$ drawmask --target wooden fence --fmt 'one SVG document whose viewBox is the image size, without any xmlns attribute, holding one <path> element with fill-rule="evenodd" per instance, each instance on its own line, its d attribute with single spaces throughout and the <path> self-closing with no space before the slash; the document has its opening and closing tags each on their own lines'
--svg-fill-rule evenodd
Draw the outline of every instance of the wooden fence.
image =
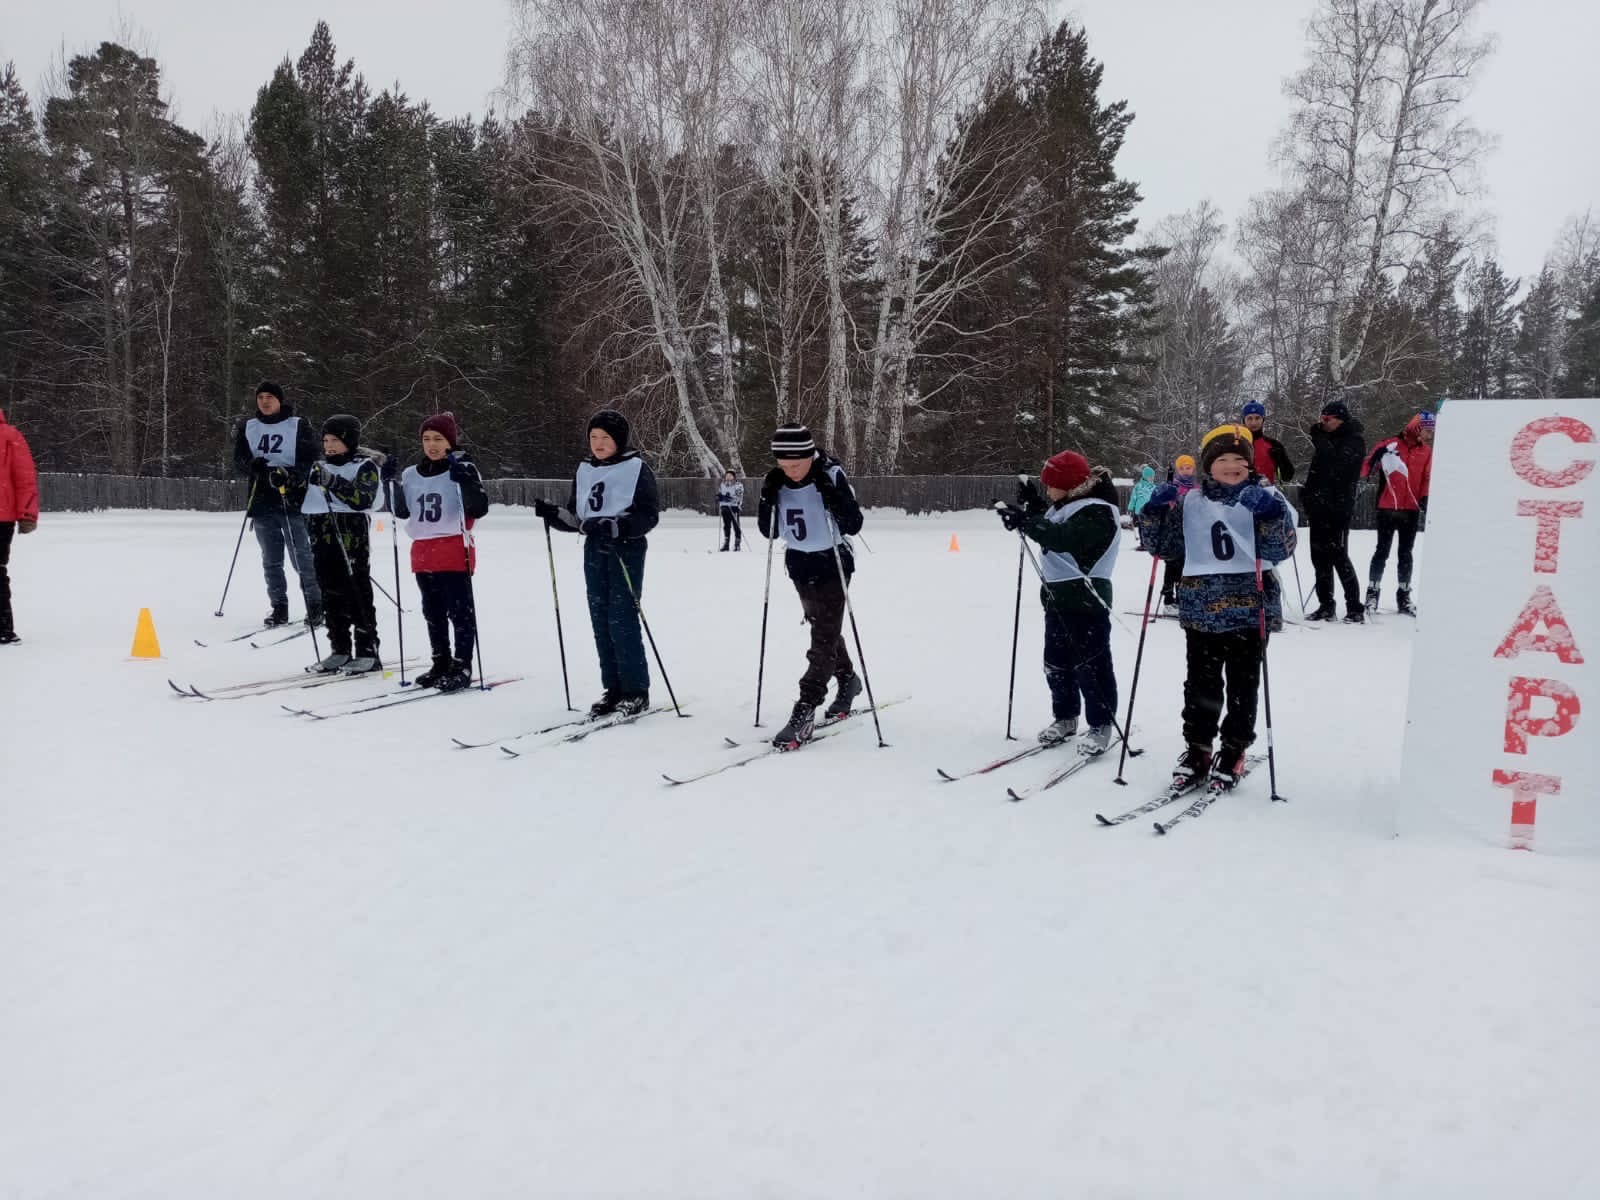
<svg viewBox="0 0 1600 1200">
<path fill-rule="evenodd" d="M 40 474 L 41 507 L 46 511 L 75 512 L 111 509 L 142 509 L 218 512 L 241 512 L 249 493 L 245 480 L 188 479 L 54 473 Z M 997 499 L 1010 499 L 1014 493 L 1016 476 L 896 476 L 856 478 L 852 480 L 863 506 L 870 508 L 898 508 L 914 514 L 986 509 Z M 570 480 L 498 479 L 485 481 L 492 504 L 530 506 L 537 497 L 564 502 L 570 491 Z M 661 509 L 714 512 L 716 483 L 702 478 L 659 478 Z M 1370 488 L 1359 489 L 1351 528 L 1368 530 L 1374 526 L 1374 494 Z M 754 514 L 762 480 L 746 479 L 744 512 Z M 1292 503 L 1299 507 L 1299 484 L 1284 486 Z M 1119 490 L 1124 508 L 1131 488 L 1122 485 Z"/>
</svg>

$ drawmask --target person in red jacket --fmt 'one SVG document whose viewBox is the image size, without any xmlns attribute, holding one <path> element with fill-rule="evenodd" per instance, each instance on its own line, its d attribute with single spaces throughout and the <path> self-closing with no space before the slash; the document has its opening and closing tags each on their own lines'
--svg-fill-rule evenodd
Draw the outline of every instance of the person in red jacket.
<svg viewBox="0 0 1600 1200">
<path fill-rule="evenodd" d="M 15 533 L 30 534 L 37 528 L 39 505 L 36 468 L 28 446 L 20 431 L 6 421 L 4 411 L 0 409 L 0 645 L 14 644 L 20 641 L 14 630 L 8 567 L 11 546 Z"/>
<path fill-rule="evenodd" d="M 1282 443 L 1263 432 L 1266 410 L 1261 401 L 1250 401 L 1243 405 L 1241 411 L 1241 422 L 1252 435 L 1252 466 L 1255 473 L 1267 484 L 1286 483 L 1295 478 L 1295 467 Z"/>
<path fill-rule="evenodd" d="M 1428 503 L 1435 418 L 1433 413 L 1423 412 L 1412 419 L 1401 434 L 1379 443 L 1367 458 L 1362 471 L 1363 478 L 1376 477 L 1382 481 L 1377 507 L 1378 544 L 1370 564 L 1366 609 L 1375 610 L 1391 545 L 1398 533 L 1397 573 L 1398 577 L 1397 604 L 1399 613 L 1416 616 L 1411 597 L 1413 546 Z"/>
</svg>

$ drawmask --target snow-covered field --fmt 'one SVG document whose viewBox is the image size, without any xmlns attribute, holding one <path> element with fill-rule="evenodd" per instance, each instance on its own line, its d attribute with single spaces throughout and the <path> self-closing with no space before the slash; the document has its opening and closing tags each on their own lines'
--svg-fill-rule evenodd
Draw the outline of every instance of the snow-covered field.
<svg viewBox="0 0 1600 1200">
<path fill-rule="evenodd" d="M 990 516 L 869 517 L 855 600 L 877 693 L 890 749 L 863 719 L 817 747 L 670 790 L 659 775 L 717 761 L 722 737 L 751 738 L 763 556 L 714 554 L 712 521 L 673 514 L 652 539 L 644 604 L 689 721 L 663 717 L 515 759 L 450 744 L 558 720 L 563 710 L 543 538 L 528 514 L 496 509 L 481 527 L 480 609 L 488 673 L 525 675 L 515 686 L 315 724 L 278 707 L 389 686 L 370 681 L 224 703 L 177 699 L 165 677 L 211 686 L 295 669 L 309 646 L 196 648 L 191 640 L 247 629 L 266 604 L 248 537 L 225 620 L 212 618 L 238 519 L 174 514 L 51 515 L 13 554 L 21 646 L 0 650 L 0 1193 L 17 1198 L 492 1197 L 1595 1197 L 1600 1177 L 1588 1140 L 1600 1118 L 1600 879 L 1593 859 L 1513 853 L 1438 834 L 1393 838 L 1411 626 L 1292 628 L 1272 644 L 1282 806 L 1268 803 L 1266 771 L 1164 840 L 1145 821 L 1100 829 L 1091 814 L 1127 808 L 1161 783 L 1178 748 L 1182 631 L 1162 621 L 1149 634 L 1128 788 L 1113 786 L 1114 759 L 1019 805 L 1004 790 L 1049 773 L 1041 757 L 986 778 L 941 785 L 933 768 L 969 766 L 1002 752 L 1016 546 Z M 774 575 L 765 711 L 769 732 L 793 701 L 806 633 L 781 568 Z M 576 539 L 556 540 L 575 704 L 598 693 Z M 1018 731 L 1047 723 L 1036 588 L 1024 598 Z M 152 607 L 166 660 L 127 659 L 138 607 Z M 1142 606 L 1148 561 L 1128 550 L 1118 570 L 1118 610 Z M 1138 617 L 1113 633 L 1125 705 Z M 1425 536 L 1419 546 L 1422 619 L 1451 598 L 1427 594 Z M 426 644 L 413 614 L 406 647 Z M 1363 573 L 1371 534 L 1352 547 Z"/>
</svg>

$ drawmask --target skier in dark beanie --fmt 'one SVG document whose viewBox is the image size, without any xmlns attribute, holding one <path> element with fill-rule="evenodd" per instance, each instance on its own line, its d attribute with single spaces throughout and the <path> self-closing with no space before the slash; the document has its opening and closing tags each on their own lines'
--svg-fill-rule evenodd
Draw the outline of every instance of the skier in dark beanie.
<svg viewBox="0 0 1600 1200">
<path fill-rule="evenodd" d="M 38 527 L 39 501 L 36 469 L 27 443 L 20 432 L 6 421 L 4 411 L 0 409 L 0 646 L 21 642 L 14 629 L 9 577 L 7 567 L 15 533 L 30 534 Z"/>
<path fill-rule="evenodd" d="M 771 449 L 777 464 L 764 479 L 758 511 L 758 527 L 763 537 L 786 540 L 785 568 L 796 589 L 812 633 L 807 668 L 799 682 L 799 697 L 786 724 L 773 739 L 773 745 L 794 750 L 814 736 L 815 710 L 824 702 L 830 677 L 838 681 L 834 700 L 824 712 L 824 722 L 844 719 L 862 690 L 842 634 L 848 605 L 839 565 L 847 581 L 853 574 L 854 560 L 848 537 L 861 531 L 863 515 L 842 465 L 817 449 L 810 430 L 801 424 L 786 424 L 774 432 Z"/>
<path fill-rule="evenodd" d="M 629 448 L 631 426 L 622 413 L 607 409 L 594 414 L 587 425 L 590 453 L 577 467 L 566 508 L 539 499 L 534 511 L 553 529 L 584 534 L 584 569 L 590 619 L 600 665 L 603 694 L 589 709 L 591 719 L 613 714 L 636 715 L 649 708 L 650 669 L 635 599 L 642 597 L 648 543 L 646 536 L 660 520 L 655 474 L 636 449 Z"/>
<path fill-rule="evenodd" d="M 1266 414 L 1265 405 L 1258 401 L 1250 401 L 1243 405 L 1241 411 L 1241 424 L 1252 434 L 1253 470 L 1266 483 L 1291 482 L 1295 476 L 1295 467 L 1282 442 L 1263 433 Z"/>
<path fill-rule="evenodd" d="M 322 621 L 322 600 L 307 528 L 301 510 L 309 467 L 320 455 L 318 432 L 286 403 L 281 385 L 265 380 L 256 389 L 256 413 L 241 422 L 235 440 L 234 459 L 237 469 L 251 479 L 252 493 L 248 511 L 260 549 L 271 608 L 263 623 L 271 628 L 289 622 L 287 581 L 283 566 L 286 554 L 293 560 L 304 599 L 308 623 L 315 625 Z"/>
<path fill-rule="evenodd" d="M 1309 620 L 1327 621 L 1335 619 L 1334 578 L 1336 573 L 1344 591 L 1347 623 L 1363 623 L 1364 613 L 1359 581 L 1348 554 L 1348 533 L 1365 452 L 1364 430 L 1341 399 L 1325 403 L 1318 423 L 1308 429 L 1314 453 L 1299 497 L 1309 523 L 1310 547 L 1319 607 L 1306 615 Z"/>
<path fill-rule="evenodd" d="M 314 668 L 321 673 L 361 674 L 380 670 L 379 643 L 370 569 L 370 539 L 368 513 L 379 498 L 384 454 L 359 446 L 361 427 L 355 416 L 339 414 L 329 417 L 322 426 L 323 457 L 310 467 L 303 511 L 306 515 L 324 606 L 330 654 Z"/>
</svg>

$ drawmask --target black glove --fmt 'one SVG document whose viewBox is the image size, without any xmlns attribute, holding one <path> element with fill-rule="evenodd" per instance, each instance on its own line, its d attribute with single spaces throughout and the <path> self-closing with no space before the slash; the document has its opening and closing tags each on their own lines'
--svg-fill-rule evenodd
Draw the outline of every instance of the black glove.
<svg viewBox="0 0 1600 1200">
<path fill-rule="evenodd" d="M 261 456 L 257 456 L 252 459 L 251 466 L 251 472 L 254 477 L 259 478 L 265 478 L 268 472 L 269 466 L 267 459 Z"/>
<path fill-rule="evenodd" d="M 397 479 L 400 473 L 398 458 L 392 455 L 385 458 L 380 469 L 381 478 L 385 481 L 392 482 Z"/>
<path fill-rule="evenodd" d="M 308 482 L 313 486 L 326 487 L 333 477 L 323 462 L 319 461 L 312 465 L 308 474 Z"/>
<path fill-rule="evenodd" d="M 471 481 L 474 474 L 470 463 L 463 459 L 451 456 L 449 460 L 450 464 L 448 472 L 450 479 L 459 485 Z"/>
<path fill-rule="evenodd" d="M 273 466 L 267 470 L 267 482 L 272 489 L 281 491 L 286 489 L 290 480 L 290 473 L 284 466 Z"/>
<path fill-rule="evenodd" d="M 764 478 L 761 491 L 761 500 L 768 505 L 775 504 L 780 490 L 788 480 L 781 468 L 773 467 Z"/>
<path fill-rule="evenodd" d="M 537 516 L 546 521 L 558 520 L 561 509 L 559 505 L 542 499 L 536 499 L 534 503 L 534 509 Z"/>
<path fill-rule="evenodd" d="M 1000 506 L 997 510 L 1004 527 L 1009 531 L 1017 531 L 1028 521 L 1028 513 L 1022 508 L 1014 505 Z"/>
<path fill-rule="evenodd" d="M 811 480 L 824 504 L 830 510 L 834 509 L 841 497 L 841 489 L 835 482 L 828 468 L 819 461 L 811 473 Z"/>
<path fill-rule="evenodd" d="M 1042 509 L 1045 505 L 1045 499 L 1037 482 L 1030 478 L 1019 476 L 1016 505 L 1026 510 Z"/>
<path fill-rule="evenodd" d="M 1428 509 L 1429 497 L 1423 496 L 1418 499 L 1419 511 L 1426 516 Z"/>
<path fill-rule="evenodd" d="M 586 536 L 597 537 L 609 540 L 616 540 L 619 536 L 619 524 L 616 518 L 610 517 L 588 518 L 580 523 L 580 532 Z"/>
</svg>

